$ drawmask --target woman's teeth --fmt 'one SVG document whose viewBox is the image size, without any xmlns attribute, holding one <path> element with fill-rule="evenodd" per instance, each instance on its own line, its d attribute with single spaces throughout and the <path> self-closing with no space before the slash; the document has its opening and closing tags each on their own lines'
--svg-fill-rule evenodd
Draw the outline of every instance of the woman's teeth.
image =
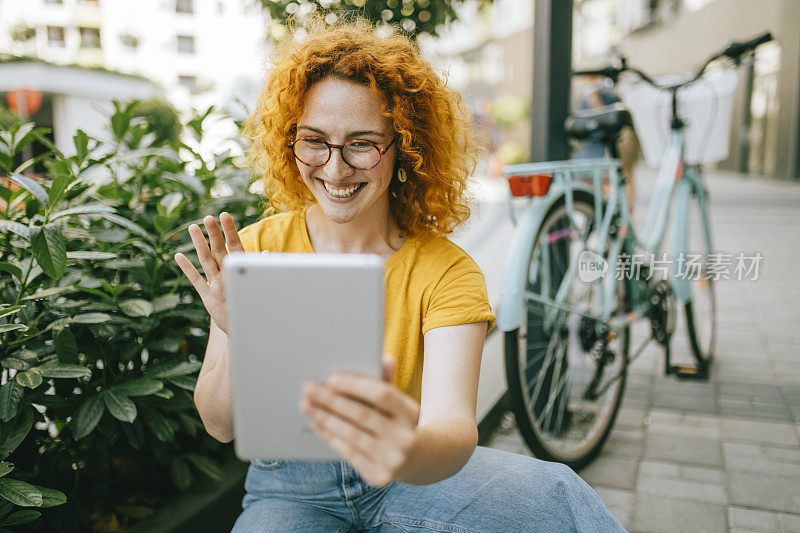
<svg viewBox="0 0 800 533">
<path fill-rule="evenodd" d="M 340 189 L 332 188 L 327 182 L 323 181 L 323 183 L 328 193 L 332 196 L 339 198 L 344 198 L 348 197 L 352 195 L 359 189 L 362 184 L 358 184 L 347 188 Z"/>
</svg>

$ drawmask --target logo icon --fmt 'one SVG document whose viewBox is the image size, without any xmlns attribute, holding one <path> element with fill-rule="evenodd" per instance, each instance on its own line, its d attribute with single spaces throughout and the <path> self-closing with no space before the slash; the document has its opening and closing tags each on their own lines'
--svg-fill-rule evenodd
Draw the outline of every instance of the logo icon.
<svg viewBox="0 0 800 533">
<path fill-rule="evenodd" d="M 579 255 L 578 272 L 579 278 L 586 283 L 590 283 L 605 275 L 608 270 L 608 263 L 604 258 L 595 252 L 590 250 L 585 250 Z"/>
</svg>

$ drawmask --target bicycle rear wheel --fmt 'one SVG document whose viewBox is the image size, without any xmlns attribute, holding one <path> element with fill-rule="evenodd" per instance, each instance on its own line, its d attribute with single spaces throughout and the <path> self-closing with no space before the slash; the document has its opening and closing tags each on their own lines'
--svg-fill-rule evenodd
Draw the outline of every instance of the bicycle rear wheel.
<svg viewBox="0 0 800 533">
<path fill-rule="evenodd" d="M 570 310 L 561 309 L 554 312 L 553 307 L 529 297 L 529 294 L 554 296 L 570 265 L 577 260 L 577 245 L 581 239 L 592 238 L 594 211 L 592 197 L 576 197 L 573 206 L 573 220 L 569 219 L 564 201 L 556 204 L 544 218 L 528 263 L 528 280 L 526 288 L 526 313 L 521 327 L 505 334 L 506 369 L 509 403 L 523 438 L 530 449 L 538 458 L 561 462 L 577 469 L 589 463 L 599 452 L 608 436 L 622 400 L 625 383 L 629 342 L 629 328 L 625 329 L 608 344 L 615 356 L 613 360 L 601 362 L 591 354 L 593 321 L 583 317 L 583 313 L 596 314 L 600 312 L 599 283 L 584 283 L 576 274 L 570 285 L 565 303 Z M 627 288 L 624 280 L 619 282 L 612 308 L 627 310 Z M 604 384 L 611 381 L 605 391 L 596 398 L 586 398 L 585 394 L 591 383 L 599 377 Z M 615 275 L 612 268 L 605 275 Z"/>
<path fill-rule="evenodd" d="M 713 280 L 708 276 L 708 255 L 712 253 L 710 238 L 710 230 L 706 234 L 705 227 L 710 228 L 709 221 L 697 195 L 693 193 L 689 197 L 687 216 L 687 240 L 686 247 L 688 254 L 702 257 L 697 272 L 687 271 L 690 299 L 684 305 L 688 334 L 693 354 L 700 369 L 705 372 L 712 362 L 716 335 L 716 306 Z"/>
</svg>

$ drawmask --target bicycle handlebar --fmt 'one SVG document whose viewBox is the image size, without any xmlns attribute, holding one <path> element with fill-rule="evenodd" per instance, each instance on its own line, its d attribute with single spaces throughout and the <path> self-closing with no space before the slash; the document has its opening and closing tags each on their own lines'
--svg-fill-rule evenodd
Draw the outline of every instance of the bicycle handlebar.
<svg viewBox="0 0 800 533">
<path fill-rule="evenodd" d="M 611 79 L 613 83 L 617 83 L 620 75 L 624 72 L 632 72 L 636 74 L 644 81 L 655 87 L 662 89 L 674 90 L 694 82 L 702 76 L 709 64 L 723 57 L 728 57 L 738 65 L 743 55 L 754 50 L 761 45 L 774 39 L 770 31 L 748 41 L 731 43 L 721 52 L 710 57 L 690 80 L 677 84 L 664 86 L 657 83 L 639 69 L 627 66 L 625 56 L 620 57 L 620 67 L 609 66 L 599 69 L 573 71 L 573 76 L 599 75 Z"/>
</svg>

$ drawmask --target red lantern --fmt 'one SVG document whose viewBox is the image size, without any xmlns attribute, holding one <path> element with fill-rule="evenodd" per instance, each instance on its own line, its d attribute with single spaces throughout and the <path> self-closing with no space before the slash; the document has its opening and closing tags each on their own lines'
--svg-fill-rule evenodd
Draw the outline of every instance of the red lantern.
<svg viewBox="0 0 800 533">
<path fill-rule="evenodd" d="M 9 110 L 20 115 L 20 109 L 23 109 L 23 116 L 29 117 L 36 113 L 41 108 L 42 100 L 42 92 L 30 89 L 11 90 L 7 95 L 7 103 Z"/>
</svg>

